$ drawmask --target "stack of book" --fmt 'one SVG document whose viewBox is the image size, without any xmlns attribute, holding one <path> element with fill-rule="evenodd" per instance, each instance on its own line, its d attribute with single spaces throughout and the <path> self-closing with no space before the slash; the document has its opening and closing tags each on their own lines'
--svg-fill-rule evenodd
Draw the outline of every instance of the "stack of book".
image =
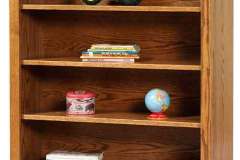
<svg viewBox="0 0 240 160">
<path fill-rule="evenodd" d="M 83 62 L 110 62 L 115 63 L 113 62 L 120 63 L 134 63 L 139 57 L 140 47 L 137 45 L 121 45 L 103 44 L 93 44 L 89 50 L 82 52 L 82 56 L 79 58 L 81 58 Z"/>
</svg>

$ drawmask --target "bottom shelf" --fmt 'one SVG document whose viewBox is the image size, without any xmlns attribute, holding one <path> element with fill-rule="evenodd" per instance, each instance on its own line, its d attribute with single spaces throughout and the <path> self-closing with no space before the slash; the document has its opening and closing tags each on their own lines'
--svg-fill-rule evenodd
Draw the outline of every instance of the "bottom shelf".
<svg viewBox="0 0 240 160">
<path fill-rule="evenodd" d="M 47 121 L 51 121 L 72 122 L 77 122 L 92 123 L 113 124 L 133 125 L 154 126 L 164 126 L 175 127 L 196 128 L 200 128 L 200 120 L 199 116 L 187 117 L 181 117 L 169 118 L 165 120 L 151 120 L 147 118 L 147 114 L 145 113 L 126 113 L 112 112 L 98 113 L 94 115 L 86 116 L 69 116 L 65 114 L 65 112 L 61 111 L 63 112 L 49 112 L 45 113 L 25 114 L 23 115 L 23 119 L 26 120 Z"/>
<path fill-rule="evenodd" d="M 22 126 L 24 134 L 22 139 L 23 145 L 23 160 L 44 160 L 47 154 L 56 150 L 63 150 L 68 151 L 97 153 L 98 152 L 104 152 L 104 160 L 183 160 L 200 160 L 200 130 L 193 128 L 160 127 L 127 125 L 101 124 L 101 125 L 94 123 L 77 123 L 46 121 L 23 121 Z"/>
</svg>

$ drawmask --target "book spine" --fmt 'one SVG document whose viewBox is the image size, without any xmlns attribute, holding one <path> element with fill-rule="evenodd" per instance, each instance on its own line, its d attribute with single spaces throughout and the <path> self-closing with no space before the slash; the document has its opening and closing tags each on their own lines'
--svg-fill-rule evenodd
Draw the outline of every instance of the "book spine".
<svg viewBox="0 0 240 160">
<path fill-rule="evenodd" d="M 100 48 L 92 49 L 93 48 L 89 49 L 86 51 L 93 52 L 99 51 L 104 52 L 112 52 L 110 51 L 119 52 L 123 52 L 128 51 L 137 52 L 137 53 L 141 50 L 138 50 L 134 48 Z"/>
<path fill-rule="evenodd" d="M 90 55 L 82 54 L 81 58 L 139 58 L 139 56 L 137 55 Z"/>
<path fill-rule="evenodd" d="M 74 160 L 72 159 L 77 160 L 102 160 L 103 158 L 103 153 L 97 154 L 85 154 L 69 152 L 70 153 L 66 152 L 54 152 L 46 155 L 46 160 Z"/>
<path fill-rule="evenodd" d="M 106 54 L 104 52 L 103 54 L 99 53 L 96 54 L 91 52 L 82 52 L 82 56 L 79 58 L 132 58 L 139 59 L 139 55 L 138 54 L 134 54 L 120 53 L 119 52 L 115 53 L 110 53 L 110 52 Z"/>
<path fill-rule="evenodd" d="M 97 55 L 94 56 L 84 55 L 79 57 L 82 59 L 86 58 L 89 59 L 138 59 L 141 57 L 137 56 L 95 56 Z"/>
<path fill-rule="evenodd" d="M 102 158 L 98 157 L 100 158 L 96 157 L 97 158 L 93 157 L 75 157 L 71 158 L 65 157 L 66 158 L 62 157 L 63 158 L 59 157 L 53 157 L 49 158 L 49 157 L 45 159 L 47 160 L 102 160 Z"/>
<path fill-rule="evenodd" d="M 92 44 L 91 47 L 110 47 L 108 46 L 113 47 L 111 46 L 116 47 L 130 47 L 139 46 L 136 44 Z"/>
<path fill-rule="evenodd" d="M 98 58 L 94 59 L 89 59 L 86 58 L 82 59 L 82 62 L 114 62 L 129 63 L 133 63 L 136 61 L 133 59 L 96 59 Z"/>
<path fill-rule="evenodd" d="M 94 54 L 99 55 L 135 55 L 139 53 L 136 51 L 131 51 L 133 50 L 129 51 L 98 51 L 100 50 L 93 51 L 89 50 L 91 51 L 83 52 L 81 53 L 84 54 L 89 54 L 96 55 Z"/>
<path fill-rule="evenodd" d="M 115 49 L 117 49 L 124 50 L 122 49 L 126 50 L 124 49 L 129 50 L 133 50 L 141 48 L 137 45 L 116 45 L 104 44 L 106 45 L 102 44 L 103 45 L 99 44 L 101 45 L 93 45 L 92 44 L 91 49 L 112 49 L 110 50 Z"/>
</svg>

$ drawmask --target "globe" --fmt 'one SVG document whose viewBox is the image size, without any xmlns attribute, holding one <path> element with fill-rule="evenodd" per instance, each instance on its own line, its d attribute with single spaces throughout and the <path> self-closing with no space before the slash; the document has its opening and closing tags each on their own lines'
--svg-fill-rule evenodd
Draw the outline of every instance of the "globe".
<svg viewBox="0 0 240 160">
<path fill-rule="evenodd" d="M 149 111 L 153 113 L 149 115 L 149 118 L 158 118 L 156 119 L 166 118 L 166 115 L 164 113 L 170 106 L 170 97 L 168 93 L 166 91 L 156 88 L 157 89 L 153 89 L 148 92 L 145 97 L 145 104 Z"/>
<path fill-rule="evenodd" d="M 102 0 L 84 0 L 82 1 L 88 5 L 95 5 L 101 1 Z"/>
</svg>

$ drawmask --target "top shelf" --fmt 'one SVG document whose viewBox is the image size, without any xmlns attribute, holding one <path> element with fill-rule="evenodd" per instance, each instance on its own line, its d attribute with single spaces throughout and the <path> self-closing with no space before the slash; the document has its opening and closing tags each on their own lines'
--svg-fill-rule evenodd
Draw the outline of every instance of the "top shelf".
<svg viewBox="0 0 240 160">
<path fill-rule="evenodd" d="M 57 11 L 115 11 L 142 12 L 199 12 L 201 11 L 200 7 L 186 6 L 141 6 L 110 6 L 98 5 L 94 6 L 84 5 L 52 5 L 32 4 L 23 4 L 22 6 L 22 10 L 38 10 Z"/>
</svg>

